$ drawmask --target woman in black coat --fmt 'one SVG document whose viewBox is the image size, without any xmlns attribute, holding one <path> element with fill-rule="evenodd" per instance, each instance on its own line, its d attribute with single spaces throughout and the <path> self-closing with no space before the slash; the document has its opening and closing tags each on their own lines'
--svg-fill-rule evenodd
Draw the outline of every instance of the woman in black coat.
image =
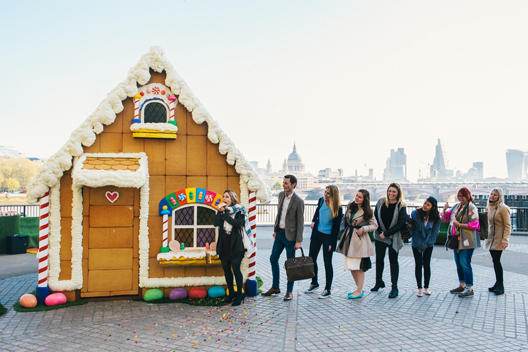
<svg viewBox="0 0 528 352">
<path fill-rule="evenodd" d="M 308 290 L 304 293 L 312 293 L 319 287 L 318 280 L 318 276 L 317 257 L 322 247 L 326 278 L 325 291 L 318 297 L 323 299 L 331 297 L 331 287 L 333 279 L 333 273 L 332 258 L 337 246 L 337 239 L 343 214 L 340 204 L 339 189 L 334 184 L 326 187 L 324 195 L 320 200 L 311 224 L 312 231 L 309 256 L 313 258 L 314 263 L 315 275 Z"/>
<path fill-rule="evenodd" d="M 229 293 L 225 303 L 232 303 L 232 306 L 238 306 L 244 300 L 244 295 L 242 291 L 243 283 L 243 277 L 240 269 L 241 263 L 244 257 L 245 248 L 242 239 L 242 231 L 244 231 L 245 217 L 245 211 L 244 207 L 240 205 L 236 193 L 230 190 L 226 190 L 223 195 L 223 202 L 219 206 L 213 221 L 214 226 L 219 227 L 219 232 L 216 251 L 221 261 Z M 234 291 L 233 280 L 233 272 L 237 286 L 237 292 Z"/>
</svg>

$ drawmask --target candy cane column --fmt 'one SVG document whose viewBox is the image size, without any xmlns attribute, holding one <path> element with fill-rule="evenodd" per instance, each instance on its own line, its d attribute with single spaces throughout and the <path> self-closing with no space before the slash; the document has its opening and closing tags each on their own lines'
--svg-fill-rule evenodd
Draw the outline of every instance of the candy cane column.
<svg viewBox="0 0 528 352">
<path fill-rule="evenodd" d="M 139 117 L 140 110 L 139 103 L 142 96 L 141 94 L 138 94 L 134 96 L 134 117 L 131 122 L 134 123 L 141 123 L 141 119 Z"/>
<path fill-rule="evenodd" d="M 249 192 L 249 207 L 248 218 L 255 249 L 251 255 L 249 259 L 249 267 L 248 280 L 256 280 L 256 254 L 257 250 L 256 243 L 256 192 Z"/>
<path fill-rule="evenodd" d="M 171 252 L 168 244 L 168 216 L 171 212 L 168 210 L 167 206 L 163 206 L 163 211 L 162 209 L 161 213 L 163 216 L 163 230 L 162 247 L 160 250 L 161 253 Z"/>
<path fill-rule="evenodd" d="M 168 123 L 174 125 L 176 125 L 176 121 L 174 119 L 175 110 L 175 106 L 177 103 L 178 102 L 176 97 L 174 96 L 169 96 L 168 99 L 170 103 L 169 108 L 170 106 L 170 115 Z"/>
<path fill-rule="evenodd" d="M 49 235 L 49 189 L 40 200 L 40 209 L 39 232 L 38 271 L 38 285 L 36 289 L 36 295 L 38 304 L 44 304 L 45 298 L 49 295 L 48 278 L 48 252 L 49 243 L 48 239 Z"/>
</svg>

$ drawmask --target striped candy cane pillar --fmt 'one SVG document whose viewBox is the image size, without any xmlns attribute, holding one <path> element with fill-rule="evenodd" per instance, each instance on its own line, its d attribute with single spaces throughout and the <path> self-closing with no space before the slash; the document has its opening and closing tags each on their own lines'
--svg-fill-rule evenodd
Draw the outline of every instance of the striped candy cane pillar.
<svg viewBox="0 0 528 352">
<path fill-rule="evenodd" d="M 40 200 L 40 210 L 39 233 L 39 245 L 38 258 L 39 262 L 38 267 L 38 287 L 48 287 L 48 256 L 49 216 L 49 191 L 44 194 L 44 195 Z"/>
<path fill-rule="evenodd" d="M 249 267 L 248 280 L 256 280 L 256 256 L 257 252 L 256 237 L 256 192 L 249 192 L 249 207 L 248 218 L 253 238 L 254 245 L 255 249 L 249 259 Z"/>
<path fill-rule="evenodd" d="M 161 253 L 169 252 L 170 250 L 168 243 L 168 216 L 170 212 L 167 207 L 168 206 L 163 206 L 163 209 L 161 213 L 163 216 L 163 231 L 162 244 Z"/>
<path fill-rule="evenodd" d="M 177 103 L 177 98 L 174 96 L 169 96 L 168 99 L 170 103 L 169 108 L 170 106 L 170 115 L 168 123 L 174 125 L 176 125 L 176 121 L 174 120 L 175 108 L 175 107 Z"/>
<path fill-rule="evenodd" d="M 39 231 L 38 272 L 38 284 L 35 295 L 36 295 L 37 301 L 40 305 L 44 304 L 46 298 L 49 294 L 50 291 L 48 285 L 48 260 L 49 250 L 48 252 L 49 243 L 48 239 L 49 233 L 49 189 L 40 199 L 40 210 Z"/>
<path fill-rule="evenodd" d="M 132 123 L 140 123 L 141 121 L 139 117 L 140 110 L 139 109 L 139 102 L 142 96 L 139 94 L 138 94 L 134 96 L 134 117 L 132 121 Z"/>
</svg>

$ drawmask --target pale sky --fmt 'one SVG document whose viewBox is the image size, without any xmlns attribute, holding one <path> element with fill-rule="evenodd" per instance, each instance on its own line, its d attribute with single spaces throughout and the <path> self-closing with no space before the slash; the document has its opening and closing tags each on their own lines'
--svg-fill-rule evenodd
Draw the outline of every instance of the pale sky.
<svg viewBox="0 0 528 352">
<path fill-rule="evenodd" d="M 274 169 L 279 169 L 295 143 L 308 171 L 315 174 L 322 168 L 343 168 L 346 175 L 366 173 L 370 167 L 379 180 L 391 149 L 406 148 L 409 179 L 416 180 L 420 168 L 425 172 L 433 160 L 437 138 L 443 139 L 449 168 L 467 171 L 474 161 L 484 161 L 484 176 L 506 177 L 505 149 L 528 150 L 528 1 L 148 1 L 0 1 L 0 27 L 1 39 L 0 72 L 3 83 L 0 89 L 0 145 L 9 146 L 30 156 L 48 158 L 68 140 L 71 132 L 84 121 L 112 89 L 125 78 L 128 70 L 154 45 L 163 47 L 169 60 L 249 161 L 257 160 L 262 168 L 270 158 Z"/>
</svg>

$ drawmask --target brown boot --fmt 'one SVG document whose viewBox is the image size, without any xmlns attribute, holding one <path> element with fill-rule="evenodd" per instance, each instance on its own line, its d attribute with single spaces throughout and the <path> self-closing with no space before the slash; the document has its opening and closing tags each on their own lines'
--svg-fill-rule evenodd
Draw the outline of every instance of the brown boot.
<svg viewBox="0 0 528 352">
<path fill-rule="evenodd" d="M 293 297 L 292 292 L 287 291 L 284 297 L 284 301 L 289 301 L 293 299 Z"/>
<path fill-rule="evenodd" d="M 267 292 L 261 293 L 262 296 L 270 296 L 274 294 L 278 294 L 281 293 L 280 288 L 272 288 L 274 287 L 270 288 Z"/>
</svg>

